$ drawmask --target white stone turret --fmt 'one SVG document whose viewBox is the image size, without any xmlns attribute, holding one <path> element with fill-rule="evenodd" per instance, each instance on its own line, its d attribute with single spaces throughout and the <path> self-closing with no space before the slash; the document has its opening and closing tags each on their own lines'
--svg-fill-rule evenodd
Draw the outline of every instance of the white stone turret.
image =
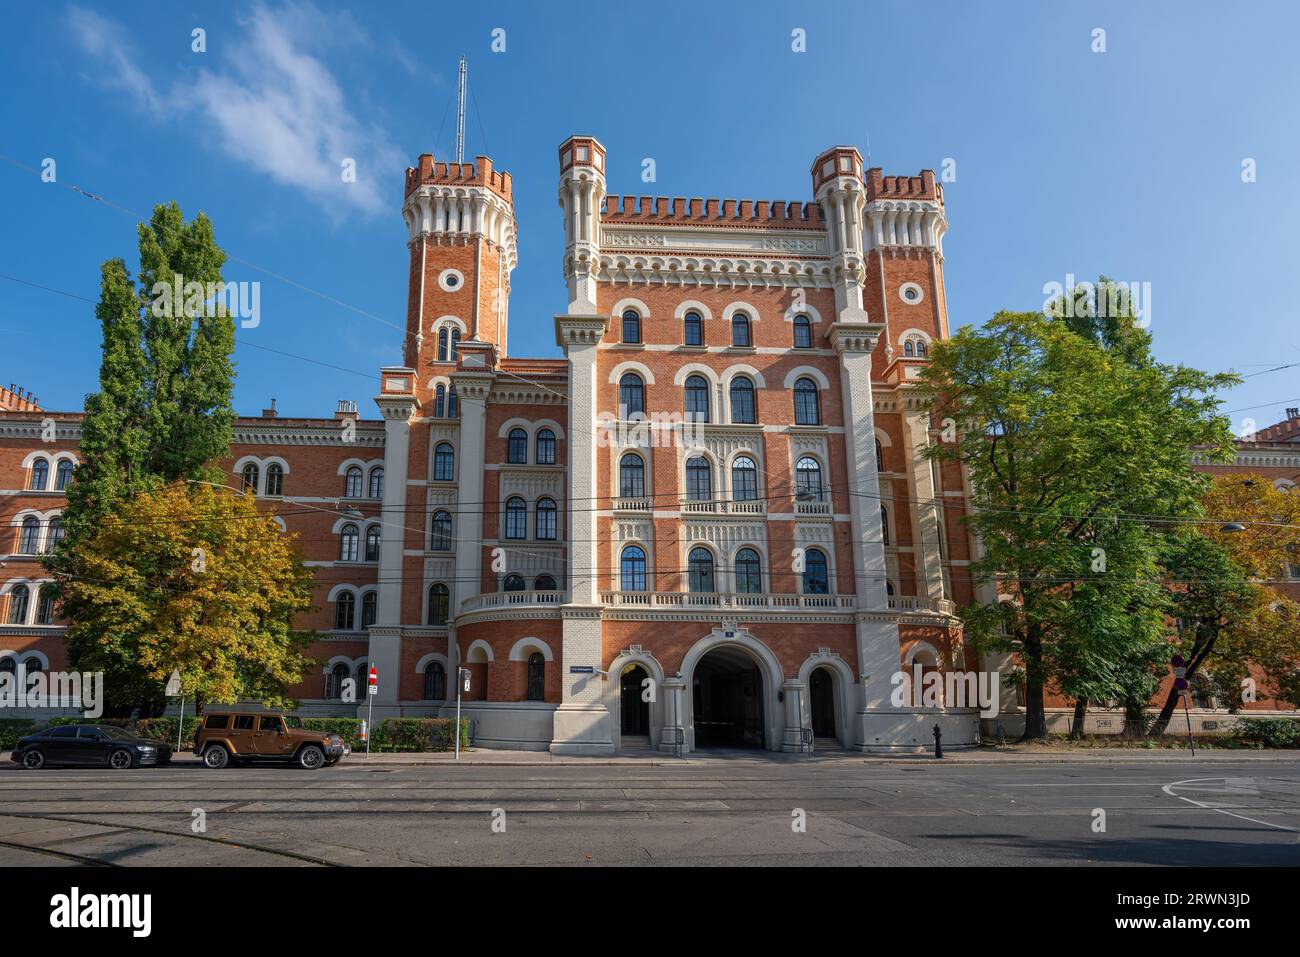
<svg viewBox="0 0 1300 957">
<path fill-rule="evenodd" d="M 605 194 L 605 149 L 594 137 L 574 135 L 568 138 L 559 148 L 560 175 L 558 197 L 564 215 L 565 243 L 563 269 L 568 287 L 569 315 L 586 315 L 596 312 L 596 289 L 600 266 L 600 213 Z"/>
<path fill-rule="evenodd" d="M 840 321 L 865 322 L 866 316 L 863 307 L 863 285 L 865 277 L 865 266 L 862 235 L 866 192 L 863 176 L 862 158 L 855 147 L 839 146 L 826 151 L 815 160 L 812 169 L 814 197 L 822 207 L 826 224 L 837 311 Z"/>
</svg>

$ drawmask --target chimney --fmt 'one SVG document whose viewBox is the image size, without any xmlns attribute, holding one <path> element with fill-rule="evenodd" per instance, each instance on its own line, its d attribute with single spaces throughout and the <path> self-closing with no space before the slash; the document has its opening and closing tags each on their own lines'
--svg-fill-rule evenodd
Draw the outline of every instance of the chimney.
<svg viewBox="0 0 1300 957">
<path fill-rule="evenodd" d="M 1287 407 L 1286 412 L 1287 418 L 1290 419 L 1300 418 L 1300 408 L 1294 407 Z"/>
<path fill-rule="evenodd" d="M 276 408 L 276 400 L 274 397 L 269 408 L 264 408 L 261 414 L 263 418 L 274 418 L 279 417 Z"/>
<path fill-rule="evenodd" d="M 355 400 L 338 400 L 336 411 L 334 415 L 335 420 L 351 419 L 357 417 L 357 406 Z"/>
</svg>

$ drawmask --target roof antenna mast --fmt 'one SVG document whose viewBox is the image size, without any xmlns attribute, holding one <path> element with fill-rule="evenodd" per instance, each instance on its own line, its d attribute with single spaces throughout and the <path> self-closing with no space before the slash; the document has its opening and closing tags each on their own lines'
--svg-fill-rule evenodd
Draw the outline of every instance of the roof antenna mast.
<svg viewBox="0 0 1300 957">
<path fill-rule="evenodd" d="M 458 164 L 463 163 L 464 159 L 465 125 L 465 102 L 467 78 L 466 58 L 462 54 L 459 64 L 458 108 L 456 134 L 456 160 Z"/>
</svg>

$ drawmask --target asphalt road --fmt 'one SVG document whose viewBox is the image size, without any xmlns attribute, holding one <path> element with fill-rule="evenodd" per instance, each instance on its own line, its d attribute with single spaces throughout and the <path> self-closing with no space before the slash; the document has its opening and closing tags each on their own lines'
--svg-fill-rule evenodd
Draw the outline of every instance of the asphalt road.
<svg viewBox="0 0 1300 957">
<path fill-rule="evenodd" d="M 214 866 L 429 865 L 707 865 L 1091 865 L 1300 865 L 1300 760 L 1234 764 L 1215 762 L 985 766 L 929 764 L 883 766 L 842 758 L 813 758 L 792 762 L 745 756 L 677 766 L 365 766 L 358 757 L 317 773 L 273 766 L 209 771 L 193 764 L 160 769 L 23 771 L 11 766 L 0 769 L 0 865 Z M 807 828 L 797 830 L 799 808 Z M 206 830 L 192 830 L 200 816 Z"/>
</svg>

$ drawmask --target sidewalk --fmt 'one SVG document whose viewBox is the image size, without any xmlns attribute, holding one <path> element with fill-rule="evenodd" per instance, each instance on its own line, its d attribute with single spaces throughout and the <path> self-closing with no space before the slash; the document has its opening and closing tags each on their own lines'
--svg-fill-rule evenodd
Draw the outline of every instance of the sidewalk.
<svg viewBox="0 0 1300 957">
<path fill-rule="evenodd" d="M 939 761 L 930 754 L 870 754 L 842 751 L 823 751 L 811 755 L 745 750 L 716 750 L 692 752 L 683 758 L 649 750 L 627 751 L 612 755 L 584 757 L 555 755 L 544 751 L 516 751 L 480 749 L 463 750 L 458 761 L 452 752 L 418 753 L 352 753 L 342 763 L 350 767 L 369 766 L 381 768 L 449 764 L 461 766 L 697 767 L 742 763 L 751 765 L 812 763 L 844 766 L 859 765 L 940 767 L 954 765 L 1000 766 L 1070 764 L 1211 763 L 1275 763 L 1300 762 L 1300 750 L 1198 750 L 1194 759 L 1188 751 L 1165 749 L 1105 749 L 1066 751 L 1018 751 L 1010 747 L 1001 750 L 985 749 L 946 752 Z M 201 763 L 187 750 L 174 756 L 173 767 L 201 767 Z M 6 752 L 0 752 L 0 770 L 17 767 Z"/>
</svg>

